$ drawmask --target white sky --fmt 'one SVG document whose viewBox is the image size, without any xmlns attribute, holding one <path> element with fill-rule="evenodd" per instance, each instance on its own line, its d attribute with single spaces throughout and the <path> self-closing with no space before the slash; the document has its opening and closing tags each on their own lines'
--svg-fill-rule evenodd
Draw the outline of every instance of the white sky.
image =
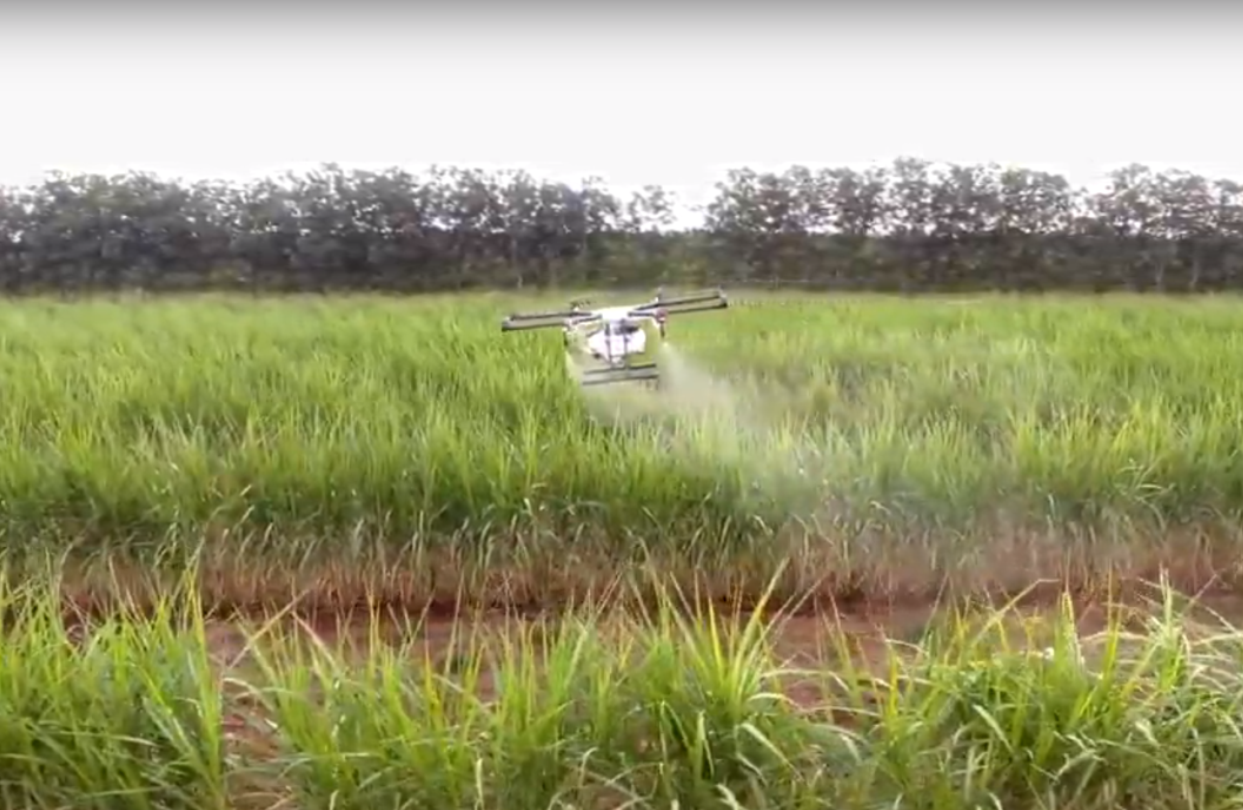
<svg viewBox="0 0 1243 810">
<path fill-rule="evenodd" d="M 1243 14 L 1182 3 L 1164 19 L 1134 6 L 1088 12 L 1051 4 L 1016 13 L 962 9 L 939 15 L 872 3 L 874 11 L 806 11 L 776 2 L 754 4 L 753 13 L 689 6 L 677 13 L 637 4 L 611 12 L 544 9 L 524 15 L 458 2 L 459 11 L 391 11 L 364 1 L 330 12 L 272 6 L 262 16 L 225 4 L 195 12 L 86 11 L 70 6 L 0 12 L 0 184 L 33 182 L 49 169 L 98 171 L 151 170 L 170 176 L 243 178 L 335 160 L 348 167 L 455 165 L 522 167 L 544 177 L 575 180 L 596 173 L 617 191 L 656 182 L 701 200 L 730 166 L 863 165 L 904 155 L 959 162 L 995 161 L 1062 172 L 1079 184 L 1094 184 L 1106 170 L 1133 161 L 1243 180 Z"/>
</svg>

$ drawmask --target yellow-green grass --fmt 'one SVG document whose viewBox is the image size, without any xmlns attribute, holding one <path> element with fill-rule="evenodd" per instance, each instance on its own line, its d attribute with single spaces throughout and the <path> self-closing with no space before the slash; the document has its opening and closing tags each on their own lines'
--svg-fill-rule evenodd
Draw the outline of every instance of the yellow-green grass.
<svg viewBox="0 0 1243 810">
<path fill-rule="evenodd" d="M 4 591 L 0 606 L 12 613 L 0 659 L 0 804 L 6 807 L 138 809 L 307 808 L 414 810 L 592 808 L 1049 808 L 1232 808 L 1242 771 L 1243 633 L 1226 626 L 1187 624 L 1169 592 L 1141 628 L 1125 629 L 1123 611 L 1111 614 L 1102 632 L 1080 636 L 1069 604 L 1040 626 L 1007 614 L 948 616 L 915 642 L 894 642 L 868 661 L 854 656 L 826 624 L 824 667 L 798 669 L 778 656 L 773 642 L 781 628 L 718 614 L 683 620 L 671 600 L 649 613 L 605 622 L 588 614 L 500 635 L 467 624 L 443 662 L 426 658 L 418 646 L 312 644 L 276 622 L 250 628 L 246 663 L 229 668 L 212 655 L 211 631 L 192 602 L 165 601 L 153 615 L 114 615 L 84 630 L 65 627 L 57 594 L 49 588 Z"/>
<path fill-rule="evenodd" d="M 670 332 L 680 373 L 669 414 L 651 397 L 631 396 L 620 420 L 569 382 L 556 332 L 501 334 L 498 319 L 510 310 L 558 301 L 493 294 L 402 300 L 371 298 L 257 300 L 209 298 L 61 303 L 26 301 L 0 304 L 0 505 L 6 553 L 65 548 L 178 556 L 203 539 L 221 560 L 262 559 L 282 572 L 312 559 L 350 569 L 425 570 L 434 559 L 462 570 L 542 562 L 564 572 L 577 553 L 583 570 L 657 556 L 663 565 L 767 579 L 780 557 L 809 559 L 807 577 L 830 568 L 838 578 L 904 567 L 927 579 L 1003 559 L 1012 573 L 1068 549 L 1082 559 L 1147 559 L 1173 542 L 1234 552 L 1243 488 L 1243 305 L 1231 299 L 985 297 L 970 301 L 852 296 L 744 296 L 732 311 L 675 318 Z"/>
</svg>

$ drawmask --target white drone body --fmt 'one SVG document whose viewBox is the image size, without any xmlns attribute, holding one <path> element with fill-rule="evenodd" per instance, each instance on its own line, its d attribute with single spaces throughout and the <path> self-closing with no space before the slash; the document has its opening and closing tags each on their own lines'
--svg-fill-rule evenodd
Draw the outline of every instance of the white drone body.
<svg viewBox="0 0 1243 810">
<path fill-rule="evenodd" d="M 615 307 L 599 311 L 599 320 L 571 324 L 567 330 L 567 335 L 573 335 L 582 340 L 593 359 L 615 366 L 623 364 L 628 356 L 645 354 L 647 346 L 647 332 L 642 321 L 654 320 L 664 337 L 664 313 L 657 313 L 652 316 L 630 317 L 629 308 Z"/>
<path fill-rule="evenodd" d="M 561 327 L 566 352 L 596 367 L 583 371 L 581 383 L 586 386 L 638 380 L 659 381 L 659 370 L 654 362 L 634 362 L 648 352 L 651 339 L 665 340 L 670 314 L 728 308 L 728 301 L 722 291 L 717 291 L 667 299 L 659 290 L 652 301 L 632 306 L 614 306 L 591 310 L 584 309 L 581 302 L 573 303 L 568 311 L 511 315 L 502 322 L 502 331 Z"/>
</svg>

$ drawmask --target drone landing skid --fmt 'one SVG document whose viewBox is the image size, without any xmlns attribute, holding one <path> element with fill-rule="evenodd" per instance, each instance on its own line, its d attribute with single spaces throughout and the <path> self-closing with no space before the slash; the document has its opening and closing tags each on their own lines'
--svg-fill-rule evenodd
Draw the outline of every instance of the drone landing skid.
<svg viewBox="0 0 1243 810">
<path fill-rule="evenodd" d="M 634 381 L 657 380 L 659 376 L 659 369 L 654 363 L 617 368 L 592 369 L 583 372 L 581 383 L 584 387 Z"/>
</svg>

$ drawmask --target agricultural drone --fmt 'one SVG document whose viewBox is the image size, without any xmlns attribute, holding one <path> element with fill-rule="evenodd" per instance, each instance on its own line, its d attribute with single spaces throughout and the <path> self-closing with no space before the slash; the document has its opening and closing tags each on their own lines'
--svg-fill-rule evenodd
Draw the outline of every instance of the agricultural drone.
<svg viewBox="0 0 1243 810">
<path fill-rule="evenodd" d="M 660 289 L 650 302 L 629 306 L 625 305 L 586 309 L 587 302 L 573 302 L 567 311 L 509 315 L 502 323 L 502 331 L 561 327 L 567 356 L 584 367 L 580 383 L 587 386 L 633 381 L 649 381 L 659 385 L 659 370 L 655 362 L 636 362 L 632 360 L 648 351 L 648 329 L 652 327 L 660 340 L 666 339 L 668 317 L 675 314 L 723 309 L 729 307 L 725 293 L 719 290 L 667 298 Z"/>
</svg>

